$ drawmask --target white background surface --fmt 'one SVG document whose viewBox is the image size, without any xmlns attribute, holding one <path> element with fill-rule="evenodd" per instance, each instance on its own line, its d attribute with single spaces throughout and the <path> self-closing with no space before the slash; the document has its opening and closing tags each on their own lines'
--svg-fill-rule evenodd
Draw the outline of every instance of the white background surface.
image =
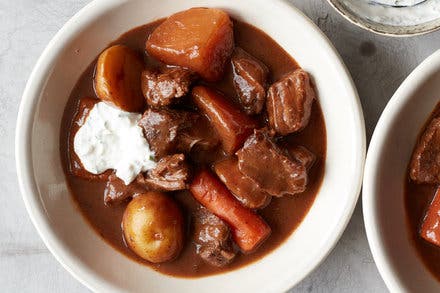
<svg viewBox="0 0 440 293">
<path fill-rule="evenodd" d="M 14 156 L 14 134 L 16 117 L 23 89 L 34 64 L 48 42 L 53 36 L 72 15 L 89 2 L 89 0 L 0 0 L 0 193 L 0 287 L 2 292 L 83 292 L 87 290 L 64 270 L 56 261 L 44 246 L 26 213 L 17 184 Z M 331 40 L 343 58 L 359 90 L 366 120 L 368 140 L 382 111 L 395 90 L 412 69 L 425 58 L 440 47 L 440 31 L 420 37 L 397 39 L 375 35 L 356 27 L 345 20 L 339 15 L 323 0 L 289 0 L 316 23 Z M 369 250 L 363 225 L 361 206 L 359 202 L 351 222 L 335 249 L 319 268 L 298 285 L 290 292 L 386 292 L 385 286 L 379 275 Z"/>
</svg>

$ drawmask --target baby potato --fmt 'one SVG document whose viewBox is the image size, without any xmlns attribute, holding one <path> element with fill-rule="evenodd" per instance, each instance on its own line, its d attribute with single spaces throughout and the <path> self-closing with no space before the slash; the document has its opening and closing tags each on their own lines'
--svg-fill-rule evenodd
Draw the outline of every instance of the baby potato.
<svg viewBox="0 0 440 293">
<path fill-rule="evenodd" d="M 114 45 L 100 54 L 97 63 L 94 81 L 95 91 L 99 99 L 111 103 L 125 111 L 132 112 L 142 112 L 146 103 L 141 90 L 141 73 L 144 67 L 142 59 L 131 49 L 123 45 Z"/>
<path fill-rule="evenodd" d="M 128 205 L 123 215 L 122 226 L 126 243 L 130 249 L 142 258 L 153 263 L 159 263 L 169 261 L 178 256 L 183 246 L 183 228 L 184 226 L 182 213 L 177 204 L 168 196 L 160 192 L 149 192 L 136 196 Z"/>
</svg>

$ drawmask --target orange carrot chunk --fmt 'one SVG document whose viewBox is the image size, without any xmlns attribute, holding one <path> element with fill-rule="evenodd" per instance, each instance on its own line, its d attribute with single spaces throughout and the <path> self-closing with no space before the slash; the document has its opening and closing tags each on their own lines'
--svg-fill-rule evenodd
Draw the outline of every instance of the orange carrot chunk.
<svg viewBox="0 0 440 293">
<path fill-rule="evenodd" d="M 420 236 L 427 241 L 435 245 L 440 247 L 440 188 L 438 188 L 424 218 L 420 232 Z"/>
<path fill-rule="evenodd" d="M 201 170 L 195 177 L 190 186 L 190 190 L 196 200 L 217 216 L 225 221 L 231 228 L 233 238 L 236 243 L 244 253 L 250 253 L 257 249 L 263 241 L 267 239 L 271 232 L 271 230 L 267 223 L 257 214 L 251 210 L 242 206 L 240 203 L 213 174 L 206 170 Z"/>
<path fill-rule="evenodd" d="M 231 155 L 242 146 L 244 142 L 257 126 L 257 123 L 251 118 L 237 108 L 233 103 L 229 101 L 220 93 L 214 90 L 204 86 L 197 86 L 193 88 L 192 93 L 193 100 L 197 106 L 207 117 L 221 139 L 224 151 L 228 154 Z"/>
</svg>

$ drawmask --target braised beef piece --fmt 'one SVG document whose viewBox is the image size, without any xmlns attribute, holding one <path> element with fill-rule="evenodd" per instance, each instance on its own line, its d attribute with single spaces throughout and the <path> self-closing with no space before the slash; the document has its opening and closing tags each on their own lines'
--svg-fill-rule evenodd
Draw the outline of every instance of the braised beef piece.
<svg viewBox="0 0 440 293">
<path fill-rule="evenodd" d="M 177 150 L 185 153 L 189 153 L 193 150 L 196 152 L 201 151 L 205 151 L 210 150 L 214 148 L 219 145 L 220 141 L 217 135 L 209 122 L 207 118 L 202 115 L 192 113 L 192 123 L 193 127 L 186 128 L 182 130 L 179 134 Z"/>
<path fill-rule="evenodd" d="M 266 98 L 266 83 L 269 70 L 262 62 L 255 58 L 239 47 L 236 47 L 231 60 L 233 72 L 233 82 L 235 90 L 244 109 L 247 114 L 258 114 L 262 111 Z"/>
<path fill-rule="evenodd" d="M 229 264 L 234 259 L 236 252 L 233 247 L 229 228 L 226 223 L 203 207 L 200 207 L 194 215 L 194 240 L 196 247 L 196 253 L 206 262 L 214 266 L 223 267 Z"/>
<path fill-rule="evenodd" d="M 167 191 L 173 191 L 186 189 L 190 176 L 190 170 L 188 165 L 185 160 L 185 156 L 182 154 L 174 154 L 176 155 L 167 156 L 160 159 L 155 168 L 150 170 L 146 172 L 141 180 L 137 181 L 152 190 Z"/>
<path fill-rule="evenodd" d="M 245 206 L 252 209 L 264 208 L 270 201 L 272 196 L 258 186 L 255 181 L 241 173 L 238 166 L 238 160 L 234 157 L 230 157 L 222 161 L 215 163 L 214 168 L 217 175 L 220 179 L 237 199 Z"/>
<path fill-rule="evenodd" d="M 440 184 L 440 118 L 434 118 L 429 124 L 418 142 L 411 159 L 410 168 L 410 178 L 418 183 Z"/>
<path fill-rule="evenodd" d="M 148 142 L 151 149 L 154 153 L 157 160 L 165 156 L 179 152 L 189 153 L 196 146 L 200 149 L 205 150 L 213 148 L 219 144 L 219 140 L 206 118 L 199 114 L 182 110 L 160 109 L 148 109 L 144 114 L 139 124 L 143 129 L 144 135 Z"/>
<path fill-rule="evenodd" d="M 269 123 L 270 127 L 280 134 L 285 135 L 301 130 L 308 124 L 310 118 L 312 105 L 315 98 L 315 94 L 310 82 L 309 76 L 303 69 L 297 69 L 270 86 L 268 90 L 266 105 Z"/>
<path fill-rule="evenodd" d="M 186 95 L 192 82 L 195 78 L 195 74 L 189 70 L 181 67 L 168 67 L 161 72 L 149 70 L 143 71 L 141 77 L 142 92 L 149 106 L 156 107 L 166 106 L 169 105 L 176 100 Z"/>
<path fill-rule="evenodd" d="M 308 170 L 312 167 L 315 162 L 316 158 L 316 156 L 306 148 L 302 146 L 296 146 L 289 148 L 289 153 L 291 157 L 299 162 L 305 166 L 306 170 Z"/>
<path fill-rule="evenodd" d="M 132 197 L 136 194 L 142 193 L 148 190 L 147 186 L 139 181 L 143 177 L 140 174 L 131 184 L 127 185 L 113 173 L 108 177 L 108 179 L 104 191 L 104 203 L 107 205 L 111 205 L 123 202 L 127 199 Z"/>
<path fill-rule="evenodd" d="M 149 144 L 151 150 L 154 152 L 156 159 L 175 153 L 177 145 L 179 133 L 183 130 L 192 127 L 192 113 L 182 111 L 178 111 L 166 109 L 148 109 L 144 114 L 138 124 L 143 128 L 144 135 Z"/>
<path fill-rule="evenodd" d="M 99 100 L 95 98 L 86 97 L 78 99 L 79 101 L 75 115 L 73 119 L 69 135 L 69 146 L 73 146 L 74 137 L 79 129 L 85 122 L 91 110 Z M 87 171 L 83 166 L 81 161 L 72 148 L 69 152 L 69 171 L 75 176 L 88 180 L 96 180 L 103 181 L 107 180 L 110 175 L 114 171 L 108 170 L 100 174 L 93 174 Z"/>
<path fill-rule="evenodd" d="M 265 131 L 261 130 L 255 130 L 253 134 L 249 137 L 242 148 L 237 152 L 239 169 L 241 173 L 255 181 L 258 186 L 273 196 L 279 197 L 289 193 L 291 195 L 303 192 L 306 187 L 308 178 L 306 168 L 304 165 L 295 160 L 291 160 L 269 137 Z"/>
</svg>

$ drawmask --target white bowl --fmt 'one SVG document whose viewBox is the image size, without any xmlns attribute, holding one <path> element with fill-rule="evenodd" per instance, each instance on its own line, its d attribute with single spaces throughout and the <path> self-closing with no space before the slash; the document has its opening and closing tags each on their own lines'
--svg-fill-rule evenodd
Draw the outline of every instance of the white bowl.
<svg viewBox="0 0 440 293">
<path fill-rule="evenodd" d="M 164 292 L 191 292 L 196 291 L 231 292 L 242 291 L 277 292 L 286 290 L 300 281 L 322 261 L 339 239 L 351 216 L 359 194 L 363 169 L 365 150 L 365 135 L 362 111 L 354 85 L 344 65 L 332 45 L 313 23 L 295 8 L 280 0 L 243 0 L 239 1 L 217 0 L 206 1 L 188 0 L 184 1 L 166 0 L 96 0 L 83 9 L 68 22 L 52 40 L 40 58 L 29 80 L 24 93 L 18 117 L 16 137 L 16 157 L 19 182 L 28 213 L 44 242 L 60 263 L 79 280 L 94 291 L 110 292 L 123 291 Z M 235 271 L 198 279 L 175 278 L 161 274 L 133 261 L 116 251 L 100 238 L 85 221 L 74 205 L 67 189 L 59 155 L 59 133 L 62 114 L 70 92 L 82 72 L 111 41 L 130 29 L 193 6 L 210 6 L 226 9 L 231 15 L 259 27 L 271 36 L 297 60 L 314 77 L 327 127 L 328 145 L 325 177 L 320 191 L 310 211 L 294 234 L 280 247 L 259 261 Z"/>
<path fill-rule="evenodd" d="M 373 256 L 383 279 L 391 292 L 440 292 L 440 284 L 425 267 L 418 256 L 407 229 L 407 224 L 404 200 L 404 181 L 406 177 L 408 164 L 419 133 L 440 99 L 440 51 L 437 51 L 417 67 L 402 84 L 391 99 L 382 114 L 374 132 L 370 145 L 367 158 L 363 188 L 363 209 L 366 231 Z"/>
</svg>

